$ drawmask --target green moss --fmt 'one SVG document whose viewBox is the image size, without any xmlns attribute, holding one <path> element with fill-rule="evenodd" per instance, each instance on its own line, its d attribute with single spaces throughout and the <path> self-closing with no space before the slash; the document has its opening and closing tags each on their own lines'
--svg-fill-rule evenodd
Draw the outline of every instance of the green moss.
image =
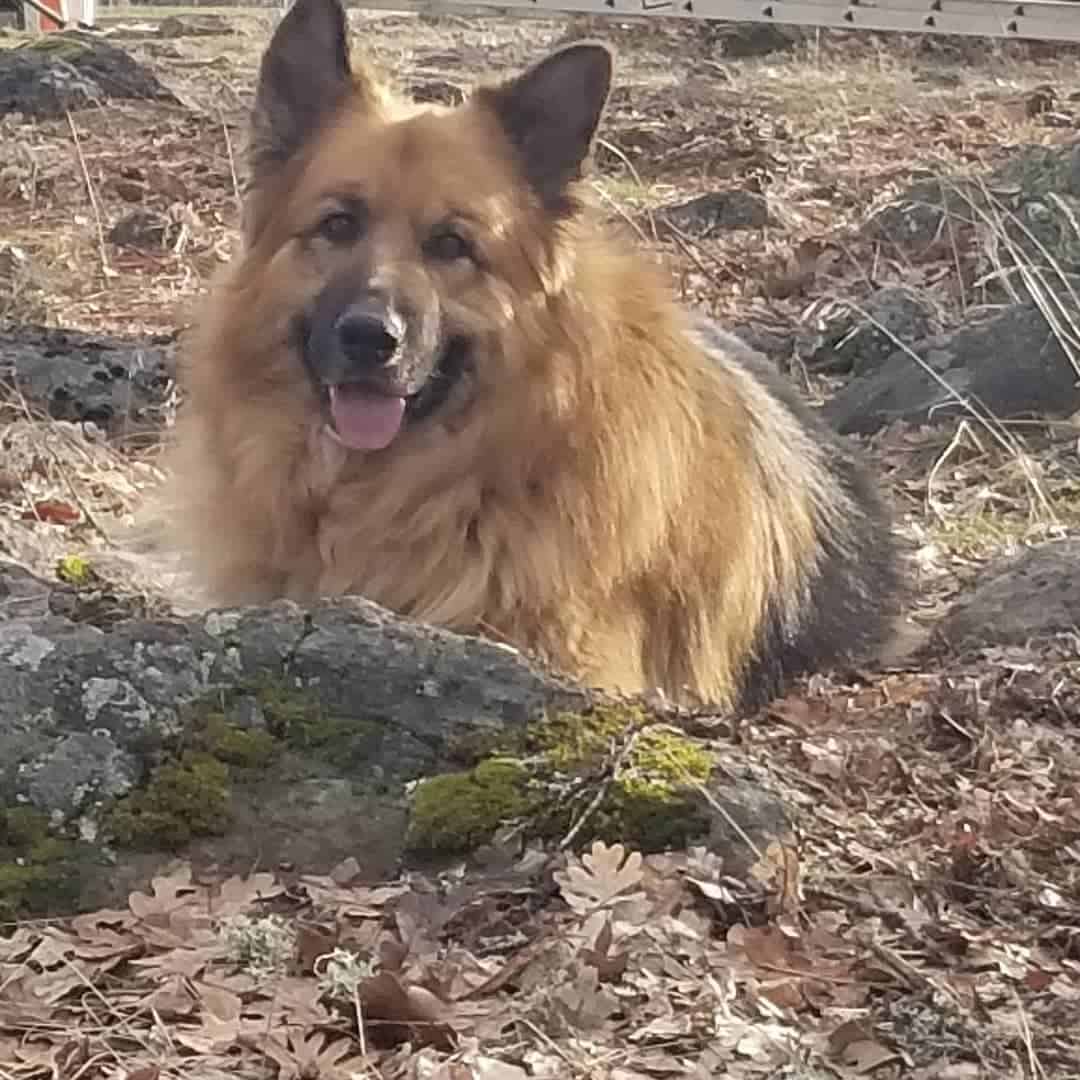
<svg viewBox="0 0 1080 1080">
<path fill-rule="evenodd" d="M 178 849 L 195 837 L 222 834 L 230 821 L 230 779 L 228 766 L 206 753 L 188 752 L 177 762 L 165 764 L 156 769 L 145 787 L 120 800 L 106 817 L 106 825 L 114 840 L 123 847 Z"/>
<path fill-rule="evenodd" d="M 312 692 L 275 681 L 248 686 L 246 692 L 256 700 L 263 712 L 270 732 L 286 747 L 308 758 L 325 761 L 337 768 L 348 769 L 362 767 L 373 755 L 385 737 L 385 726 L 377 720 L 341 715 L 327 710 Z"/>
<path fill-rule="evenodd" d="M 279 735 L 286 735 L 294 730 L 319 725 L 322 718 L 322 711 L 316 698 L 312 695 L 278 680 L 269 680 L 261 683 L 254 683 L 244 689 L 255 697 L 265 714 L 268 725 Z"/>
<path fill-rule="evenodd" d="M 603 773 L 634 732 L 638 734 L 600 803 L 592 811 L 578 835 L 578 844 L 589 844 L 595 839 L 630 842 L 645 852 L 680 847 L 708 830 L 708 809 L 695 786 L 707 783 L 714 765 L 713 755 L 681 732 L 652 725 L 641 706 L 604 706 L 587 713 L 561 713 L 538 726 L 536 740 L 543 766 L 555 779 L 569 775 L 586 781 Z M 541 827 L 544 835 L 563 836 L 585 807 L 582 800 L 571 804 L 558 804 Z M 554 784 L 556 790 L 565 785 L 565 780 Z"/>
<path fill-rule="evenodd" d="M 625 841 L 646 852 L 682 846 L 709 830 L 709 810 L 697 787 L 708 783 L 715 761 L 707 750 L 681 732 L 655 724 L 641 706 L 605 705 L 582 713 L 560 712 L 538 723 L 529 734 L 527 753 L 520 759 L 494 755 L 467 771 L 445 774 L 421 781 L 415 792 L 408 841 L 412 851 L 464 852 L 489 839 L 501 823 L 525 817 L 530 834 L 549 839 L 562 837 L 585 810 L 613 762 L 632 736 L 633 741 L 599 804 L 591 808 L 576 841 L 579 846 L 597 839 Z M 580 796 L 570 801 L 564 797 L 569 788 Z"/>
<path fill-rule="evenodd" d="M 507 758 L 491 758 L 464 772 L 445 774 L 422 780 L 415 791 L 407 842 L 411 850 L 447 853 L 463 852 L 489 840 L 501 823 L 521 817 L 528 812 L 532 804 L 528 790 L 528 771 L 520 762 Z"/>
<path fill-rule="evenodd" d="M 632 769 L 652 777 L 658 792 L 670 792 L 677 786 L 687 783 L 706 783 L 714 765 L 713 756 L 699 744 L 679 732 L 659 728 L 655 728 L 641 733 L 630 753 L 630 764 Z"/>
<path fill-rule="evenodd" d="M 264 729 L 248 728 L 230 722 L 223 713 L 213 713 L 207 717 L 202 739 L 206 751 L 217 760 L 237 768 L 255 770 L 265 768 L 272 764 L 280 754 L 281 746 L 280 741 Z"/>
<path fill-rule="evenodd" d="M 0 916 L 7 917 L 48 913 L 62 908 L 78 894 L 79 878 L 76 857 L 76 844 L 60 836 L 50 835 L 48 817 L 44 814 L 25 805 L 0 810 Z"/>
<path fill-rule="evenodd" d="M 337 751 L 351 748 L 356 737 L 372 733 L 370 725 L 361 725 L 356 721 L 330 715 L 317 714 L 303 717 L 290 723 L 283 731 L 282 737 L 290 747 L 300 751 L 311 751 L 328 753 L 334 758 L 338 758 Z"/>
<path fill-rule="evenodd" d="M 611 842 L 633 836 L 639 849 L 653 851 L 684 846 L 708 828 L 708 810 L 695 786 L 708 782 L 714 763 L 712 755 L 681 733 L 656 729 L 642 732 L 597 814 L 593 836 Z"/>
<path fill-rule="evenodd" d="M 64 582 L 76 586 L 82 586 L 88 584 L 94 576 L 89 562 L 81 556 L 69 555 L 58 560 L 56 571 L 57 577 Z"/>
<path fill-rule="evenodd" d="M 0 845 L 24 851 L 43 840 L 48 835 L 49 823 L 45 814 L 29 806 L 21 805 L 0 812 Z"/>
<path fill-rule="evenodd" d="M 600 706 L 587 712 L 560 712 L 539 723 L 534 734 L 534 744 L 551 767 L 561 771 L 574 771 L 592 766 L 605 758 L 614 742 L 625 738 L 630 732 L 646 723 L 648 718 L 643 709 L 637 706 Z"/>
</svg>

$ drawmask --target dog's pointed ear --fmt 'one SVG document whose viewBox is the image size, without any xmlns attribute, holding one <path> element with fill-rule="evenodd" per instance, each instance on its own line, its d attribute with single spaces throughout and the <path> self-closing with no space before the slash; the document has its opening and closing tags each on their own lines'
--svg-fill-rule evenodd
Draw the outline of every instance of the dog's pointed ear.
<svg viewBox="0 0 1080 1080">
<path fill-rule="evenodd" d="M 601 43 L 579 42 L 554 53 L 508 83 L 478 92 L 479 103 L 493 110 L 518 155 L 527 179 L 547 205 L 560 205 L 568 185 L 582 175 L 611 88 L 613 52 Z"/>
<path fill-rule="evenodd" d="M 346 14 L 340 0 L 296 0 L 277 27 L 261 61 L 251 125 L 250 165 L 255 183 L 288 161 L 357 87 L 351 71 Z"/>
</svg>

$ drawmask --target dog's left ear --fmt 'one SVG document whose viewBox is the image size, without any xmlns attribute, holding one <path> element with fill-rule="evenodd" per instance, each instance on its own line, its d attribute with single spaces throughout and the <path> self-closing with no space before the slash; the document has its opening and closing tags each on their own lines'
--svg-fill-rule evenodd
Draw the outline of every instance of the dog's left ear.
<svg viewBox="0 0 1080 1080">
<path fill-rule="evenodd" d="M 493 110 L 519 157 L 526 178 L 549 207 L 559 206 L 568 185 L 582 175 L 612 83 L 613 51 L 600 43 L 580 42 L 556 52 L 511 81 L 477 92 L 477 103 Z"/>
</svg>

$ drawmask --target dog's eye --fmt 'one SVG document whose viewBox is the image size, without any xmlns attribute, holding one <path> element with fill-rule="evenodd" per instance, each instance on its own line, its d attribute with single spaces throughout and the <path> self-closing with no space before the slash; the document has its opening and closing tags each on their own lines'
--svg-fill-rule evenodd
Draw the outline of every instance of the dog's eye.
<svg viewBox="0 0 1080 1080">
<path fill-rule="evenodd" d="M 471 257 L 472 252 L 469 243 L 458 233 L 448 229 L 441 229 L 430 236 L 425 245 L 425 251 L 430 257 L 443 261 L 450 262 Z"/>
<path fill-rule="evenodd" d="M 359 237 L 363 228 L 363 223 L 357 214 L 347 211 L 335 211 L 324 217 L 320 222 L 318 228 L 319 235 L 336 246 L 347 246 L 353 244 Z"/>
</svg>

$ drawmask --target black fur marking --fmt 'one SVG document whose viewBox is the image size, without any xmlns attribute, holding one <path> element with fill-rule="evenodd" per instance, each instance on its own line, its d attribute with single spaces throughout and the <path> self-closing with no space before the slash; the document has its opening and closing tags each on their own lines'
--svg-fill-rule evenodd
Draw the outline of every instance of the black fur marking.
<svg viewBox="0 0 1080 1080">
<path fill-rule="evenodd" d="M 442 352 L 435 370 L 418 393 L 407 400 L 406 421 L 414 424 L 422 421 L 436 412 L 448 399 L 461 378 L 470 368 L 470 352 L 467 340 L 458 336 L 451 339 Z"/>
<path fill-rule="evenodd" d="M 775 604 L 767 614 L 755 648 L 755 655 L 742 677 L 739 708 L 748 711 L 761 707 L 782 692 L 793 678 L 865 656 L 885 642 L 890 621 L 902 596 L 898 541 L 892 531 L 891 515 L 869 472 L 844 441 L 811 410 L 791 384 L 763 356 L 740 342 L 738 347 L 710 321 L 698 324 L 707 346 L 745 369 L 792 414 L 793 418 L 824 450 L 824 467 L 858 513 L 844 520 L 817 522 L 817 539 L 821 554 L 816 574 L 807 583 L 807 594 L 799 606 L 797 625 L 790 625 L 791 612 Z"/>
</svg>

